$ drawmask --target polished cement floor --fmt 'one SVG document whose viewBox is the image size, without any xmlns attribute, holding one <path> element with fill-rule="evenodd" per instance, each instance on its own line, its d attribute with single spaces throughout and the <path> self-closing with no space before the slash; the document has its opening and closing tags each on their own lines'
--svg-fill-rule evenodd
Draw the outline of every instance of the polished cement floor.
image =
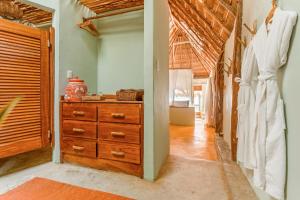
<svg viewBox="0 0 300 200">
<path fill-rule="evenodd" d="M 12 174 L 0 177 L 0 194 L 12 189 L 29 180 L 35 177 L 41 177 L 86 188 L 98 190 L 136 199 L 141 200 L 255 200 L 257 199 L 247 180 L 237 165 L 233 163 L 224 163 L 218 159 L 217 152 L 215 147 L 213 129 L 204 129 L 200 121 L 193 127 L 182 127 L 170 126 L 171 144 L 171 154 L 161 171 L 159 178 L 154 182 L 150 182 L 139 178 L 120 173 L 99 170 L 67 164 L 61 164 L 47 163 Z M 88 197 L 84 200 L 89 200 Z"/>
<path fill-rule="evenodd" d="M 170 151 L 171 154 L 189 159 L 195 159 L 206 160 L 217 161 L 218 157 L 217 150 L 215 142 L 215 136 L 214 129 L 210 128 L 205 128 L 204 121 L 200 119 L 196 119 L 195 126 L 182 126 L 170 125 L 170 144 L 171 142 Z"/>
</svg>

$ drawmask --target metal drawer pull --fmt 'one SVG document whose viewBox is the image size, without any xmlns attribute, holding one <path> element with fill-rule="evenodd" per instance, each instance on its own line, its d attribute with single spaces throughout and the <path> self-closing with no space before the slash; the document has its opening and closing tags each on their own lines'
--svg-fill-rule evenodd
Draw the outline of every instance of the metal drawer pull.
<svg viewBox="0 0 300 200">
<path fill-rule="evenodd" d="M 74 128 L 73 127 L 73 132 L 78 133 L 84 133 L 86 131 L 84 129 Z"/>
<path fill-rule="evenodd" d="M 111 132 L 112 137 L 113 136 L 120 137 L 125 137 L 125 133 L 121 132 Z"/>
<path fill-rule="evenodd" d="M 85 114 L 85 112 L 81 111 L 73 111 L 73 115 L 80 116 L 84 116 Z"/>
<path fill-rule="evenodd" d="M 125 155 L 125 153 L 124 152 L 112 151 L 111 150 L 111 154 L 114 156 L 120 157 L 124 157 Z"/>
<path fill-rule="evenodd" d="M 114 118 L 119 119 L 124 119 L 125 118 L 125 114 L 123 113 L 113 113 L 110 115 Z"/>
<path fill-rule="evenodd" d="M 74 145 L 72 146 L 73 150 L 80 151 L 82 151 L 86 148 L 79 146 Z"/>
</svg>

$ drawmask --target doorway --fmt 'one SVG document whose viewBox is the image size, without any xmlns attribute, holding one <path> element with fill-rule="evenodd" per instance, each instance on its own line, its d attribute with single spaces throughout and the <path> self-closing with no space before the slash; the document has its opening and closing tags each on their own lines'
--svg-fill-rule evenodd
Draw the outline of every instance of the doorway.
<svg viewBox="0 0 300 200">
<path fill-rule="evenodd" d="M 4 19 L 0 19 L 0 94 L 1 98 L 0 103 L 0 110 L 16 98 L 20 99 L 11 111 L 1 125 L 0 130 L 0 175 L 10 173 L 45 162 L 52 161 L 52 145 L 53 139 L 52 135 L 53 131 L 53 90 L 54 86 L 53 79 L 54 63 L 53 65 L 54 47 L 54 28 L 38 28 Z"/>
<path fill-rule="evenodd" d="M 214 128 L 206 127 L 206 122 L 205 118 L 206 114 L 205 107 L 206 101 L 207 86 L 208 78 L 192 78 L 191 92 L 189 96 L 179 97 L 184 92 L 176 92 L 174 97 L 175 101 L 170 104 L 170 154 L 173 156 L 177 156 L 182 157 L 186 159 L 199 160 L 209 160 L 214 161 L 218 160 L 218 156 L 215 143 L 215 132 Z M 178 85 L 174 90 L 179 91 L 181 90 L 177 88 L 182 88 L 182 85 Z"/>
</svg>

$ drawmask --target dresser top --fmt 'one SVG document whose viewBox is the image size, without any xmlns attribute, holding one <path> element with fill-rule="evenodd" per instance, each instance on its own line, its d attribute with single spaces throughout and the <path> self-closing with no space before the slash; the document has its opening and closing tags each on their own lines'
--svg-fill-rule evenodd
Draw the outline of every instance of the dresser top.
<svg viewBox="0 0 300 200">
<path fill-rule="evenodd" d="M 115 99 L 104 99 L 106 100 L 94 101 L 71 101 L 71 102 L 69 101 L 61 100 L 62 103 L 110 103 L 125 104 L 142 104 L 145 102 L 141 101 L 119 101 Z"/>
</svg>

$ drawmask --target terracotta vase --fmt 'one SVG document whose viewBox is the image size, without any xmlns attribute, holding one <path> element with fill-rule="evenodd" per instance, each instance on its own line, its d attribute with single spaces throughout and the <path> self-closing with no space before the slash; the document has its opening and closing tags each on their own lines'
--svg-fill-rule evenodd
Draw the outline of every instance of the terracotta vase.
<svg viewBox="0 0 300 200">
<path fill-rule="evenodd" d="M 83 80 L 81 80 L 77 77 L 69 79 L 69 80 L 68 84 L 65 89 L 65 98 L 63 98 L 67 101 L 81 101 L 83 96 L 86 96 L 88 91 L 87 86 Z"/>
</svg>

